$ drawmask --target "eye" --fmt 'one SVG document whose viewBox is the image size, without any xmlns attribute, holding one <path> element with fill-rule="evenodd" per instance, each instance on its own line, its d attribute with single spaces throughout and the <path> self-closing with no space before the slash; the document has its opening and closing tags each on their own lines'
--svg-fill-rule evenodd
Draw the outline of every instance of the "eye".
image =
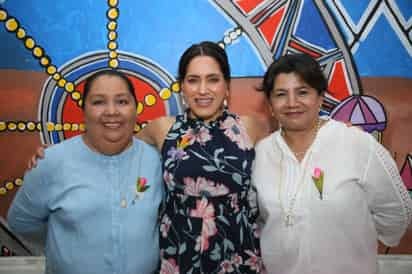
<svg viewBox="0 0 412 274">
<path fill-rule="evenodd" d="M 117 103 L 121 105 L 125 105 L 129 104 L 129 100 L 127 99 L 119 99 L 118 98 Z"/>
<path fill-rule="evenodd" d="M 93 99 L 95 100 L 91 100 L 91 105 L 97 106 L 100 105 L 104 104 L 104 100 L 98 99 Z"/>
<path fill-rule="evenodd" d="M 198 79 L 196 78 L 187 78 L 186 81 L 187 82 L 191 84 L 194 84 L 198 82 Z"/>
<path fill-rule="evenodd" d="M 298 90 L 298 95 L 300 96 L 304 96 L 308 94 L 310 92 L 306 89 L 302 89 Z"/>
<path fill-rule="evenodd" d="M 277 92 L 273 92 L 272 95 L 272 97 L 277 98 L 278 97 L 282 97 L 286 95 L 286 92 L 278 91 Z"/>
<path fill-rule="evenodd" d="M 209 78 L 209 82 L 214 83 L 216 83 L 220 81 L 220 78 L 216 77 L 212 77 L 214 78 Z"/>
</svg>

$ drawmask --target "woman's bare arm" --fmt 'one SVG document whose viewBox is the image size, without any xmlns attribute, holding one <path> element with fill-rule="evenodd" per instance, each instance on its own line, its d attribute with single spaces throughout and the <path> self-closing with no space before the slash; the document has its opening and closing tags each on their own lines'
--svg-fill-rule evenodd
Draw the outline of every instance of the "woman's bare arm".
<svg viewBox="0 0 412 274">
<path fill-rule="evenodd" d="M 270 134 L 271 130 L 271 127 L 270 122 L 262 118 L 260 118 L 256 116 L 241 116 L 240 118 L 242 122 L 245 127 L 248 134 L 254 146 L 258 141 L 259 141 Z"/>
<path fill-rule="evenodd" d="M 135 136 L 148 144 L 153 145 L 158 149 L 159 153 L 160 152 L 164 142 L 166 136 L 170 128 L 175 121 L 175 117 L 167 116 L 163 116 L 151 121 L 142 129 Z"/>
</svg>

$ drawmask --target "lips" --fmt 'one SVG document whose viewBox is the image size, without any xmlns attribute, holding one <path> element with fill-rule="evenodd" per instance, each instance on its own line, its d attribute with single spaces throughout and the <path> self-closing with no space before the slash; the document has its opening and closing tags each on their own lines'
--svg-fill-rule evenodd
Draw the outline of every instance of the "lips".
<svg viewBox="0 0 412 274">
<path fill-rule="evenodd" d="M 122 123 L 119 121 L 111 121 L 107 122 L 104 122 L 102 123 L 104 127 L 111 129 L 116 129 L 120 127 L 121 127 Z"/>
<path fill-rule="evenodd" d="M 213 98 L 198 98 L 194 100 L 197 105 L 201 107 L 206 107 L 212 104 L 214 100 Z"/>
</svg>

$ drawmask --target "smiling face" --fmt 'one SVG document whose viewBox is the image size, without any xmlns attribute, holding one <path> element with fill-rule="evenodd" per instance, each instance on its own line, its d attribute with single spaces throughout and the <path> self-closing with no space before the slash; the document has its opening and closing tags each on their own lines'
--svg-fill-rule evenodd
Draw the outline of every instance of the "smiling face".
<svg viewBox="0 0 412 274">
<path fill-rule="evenodd" d="M 213 58 L 209 56 L 197 56 L 192 59 L 188 65 L 186 73 L 181 83 L 184 98 L 190 110 L 190 114 L 207 122 L 215 119 L 222 113 L 223 107 L 223 102 L 228 95 L 229 89 L 229 84 L 225 79 L 218 62 Z"/>
<path fill-rule="evenodd" d="M 285 131 L 308 131 L 312 129 L 317 122 L 321 105 L 323 101 L 323 97 L 318 92 L 318 91 L 302 80 L 302 79 L 298 74 L 291 72 L 293 73 L 281 73 L 277 75 L 274 82 L 273 89 L 270 95 L 270 103 L 275 117 L 280 123 Z"/>
<path fill-rule="evenodd" d="M 94 79 L 90 86 L 86 100 L 84 103 L 84 117 L 87 131 L 84 135 L 85 142 L 93 149 L 101 153 L 110 155 L 119 153 L 125 149 L 132 141 L 135 122 L 136 104 L 125 80 L 115 75 L 103 75 Z"/>
</svg>

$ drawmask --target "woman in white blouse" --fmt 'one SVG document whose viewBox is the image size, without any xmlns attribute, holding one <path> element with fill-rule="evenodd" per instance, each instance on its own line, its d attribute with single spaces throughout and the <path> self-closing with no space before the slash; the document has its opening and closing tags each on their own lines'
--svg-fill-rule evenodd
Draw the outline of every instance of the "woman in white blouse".
<svg viewBox="0 0 412 274">
<path fill-rule="evenodd" d="M 256 147 L 256 158 L 252 175 L 253 182 L 257 188 L 260 208 L 263 222 L 261 240 L 263 260 L 269 273 L 296 274 L 314 273 L 335 274 L 368 274 L 377 273 L 377 240 L 388 246 L 397 245 L 410 223 L 412 210 L 412 202 L 398 172 L 397 167 L 387 150 L 370 135 L 354 127 L 347 127 L 343 124 L 327 118 L 319 117 L 319 112 L 323 99 L 323 94 L 327 87 L 327 82 L 318 63 L 308 55 L 288 55 L 280 58 L 269 67 L 264 77 L 261 89 L 270 101 L 274 118 L 280 123 L 280 129 L 264 139 Z"/>
</svg>

